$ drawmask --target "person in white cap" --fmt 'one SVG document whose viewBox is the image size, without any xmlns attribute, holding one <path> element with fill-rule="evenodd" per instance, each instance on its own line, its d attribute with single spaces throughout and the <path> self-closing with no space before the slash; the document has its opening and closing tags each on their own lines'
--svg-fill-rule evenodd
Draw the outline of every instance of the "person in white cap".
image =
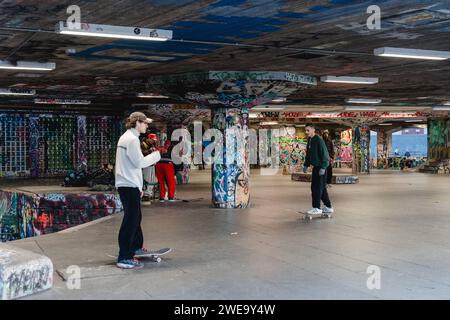
<svg viewBox="0 0 450 320">
<path fill-rule="evenodd" d="M 144 267 L 134 256 L 139 255 L 147 251 L 143 246 L 144 241 L 141 226 L 141 201 L 143 186 L 143 180 L 142 169 L 153 165 L 161 159 L 160 152 L 155 151 L 144 157 L 140 144 L 139 136 L 147 131 L 148 125 L 153 121 L 141 112 L 134 112 L 127 118 L 126 125 L 127 130 L 120 138 L 117 145 L 115 172 L 115 185 L 118 190 L 124 210 L 124 215 L 120 230 L 118 239 L 119 243 L 119 254 L 117 263 L 117 267 L 127 269 L 138 269 Z"/>
</svg>

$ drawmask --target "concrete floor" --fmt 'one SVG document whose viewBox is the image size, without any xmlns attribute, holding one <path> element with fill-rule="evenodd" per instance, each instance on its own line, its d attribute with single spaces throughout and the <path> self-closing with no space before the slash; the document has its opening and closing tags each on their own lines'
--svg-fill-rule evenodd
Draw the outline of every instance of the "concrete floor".
<svg viewBox="0 0 450 320">
<path fill-rule="evenodd" d="M 361 177 L 358 185 L 334 185 L 330 192 L 336 213 L 333 219 L 317 219 L 310 222 L 303 222 L 297 210 L 310 208 L 309 184 L 291 181 L 289 176 L 259 176 L 256 171 L 251 178 L 252 208 L 241 210 L 214 209 L 210 207 L 210 172 L 193 172 L 190 184 L 178 188 L 178 198 L 198 200 L 187 203 L 155 204 L 144 209 L 143 228 L 147 245 L 152 248 L 171 247 L 175 249 L 160 265 L 149 261 L 142 270 L 119 270 L 114 264 L 117 251 L 117 235 L 122 215 L 108 217 L 103 220 L 55 234 L 17 241 L 15 245 L 38 252 L 42 252 L 51 258 L 60 275 L 55 273 L 54 288 L 26 299 L 378 299 L 448 299 L 450 295 L 450 177 L 423 174 L 386 172 Z M 81 269 L 81 290 L 69 290 L 61 278 L 69 265 L 78 265 Z M 381 290 L 369 290 L 366 285 L 369 275 L 365 272 L 370 264 L 381 267 Z"/>
</svg>

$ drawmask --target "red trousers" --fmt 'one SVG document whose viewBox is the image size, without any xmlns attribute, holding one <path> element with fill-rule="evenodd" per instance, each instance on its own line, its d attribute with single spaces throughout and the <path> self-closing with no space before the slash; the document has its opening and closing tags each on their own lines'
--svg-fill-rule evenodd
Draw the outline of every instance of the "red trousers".
<svg viewBox="0 0 450 320">
<path fill-rule="evenodd" d="M 165 185 L 167 184 L 168 188 L 168 199 L 175 199 L 175 172 L 173 163 L 157 163 L 155 167 L 156 175 L 157 179 L 159 183 L 160 193 L 160 198 L 164 198 L 166 191 Z"/>
</svg>

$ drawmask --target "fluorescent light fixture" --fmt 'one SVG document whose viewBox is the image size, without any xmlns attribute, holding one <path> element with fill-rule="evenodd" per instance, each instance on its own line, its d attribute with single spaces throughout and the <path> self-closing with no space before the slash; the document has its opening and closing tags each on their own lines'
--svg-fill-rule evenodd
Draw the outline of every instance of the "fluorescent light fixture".
<svg viewBox="0 0 450 320">
<path fill-rule="evenodd" d="M 410 123 L 423 122 L 423 120 L 407 120 L 404 122 Z"/>
<path fill-rule="evenodd" d="M 35 90 L 25 89 L 5 88 L 0 88 L 0 95 L 10 95 L 31 96 L 36 94 L 36 92 Z"/>
<path fill-rule="evenodd" d="M 17 61 L 16 63 L 12 63 L 8 61 L 2 60 L 0 60 L 0 69 L 24 70 L 48 71 L 51 71 L 55 69 L 56 65 L 56 64 L 51 62 L 43 63 L 36 62 L 22 61 Z"/>
<path fill-rule="evenodd" d="M 376 111 L 377 109 L 373 107 L 363 106 L 347 106 L 346 108 L 345 106 L 345 111 Z"/>
<path fill-rule="evenodd" d="M 346 100 L 347 103 L 366 104 L 378 104 L 382 102 L 382 100 L 380 99 L 363 99 L 351 98 Z"/>
<path fill-rule="evenodd" d="M 267 126 L 272 125 L 278 125 L 279 123 L 275 121 L 270 121 L 268 122 L 261 122 L 260 125 L 269 125 Z"/>
<path fill-rule="evenodd" d="M 382 47 L 374 49 L 374 55 L 379 56 L 389 57 L 408 58 L 414 59 L 433 60 L 445 60 L 450 58 L 450 52 L 448 51 L 423 50 L 419 49 L 393 48 L 395 47 Z"/>
<path fill-rule="evenodd" d="M 259 117 L 259 113 L 249 113 L 249 118 L 250 118 L 254 119 Z"/>
<path fill-rule="evenodd" d="M 87 100 L 80 100 L 60 99 L 49 99 L 37 98 L 33 100 L 35 104 L 54 104 L 73 105 L 88 105 L 92 102 L 91 101 Z"/>
<path fill-rule="evenodd" d="M 160 98 L 165 99 L 170 97 L 162 95 L 150 93 L 138 93 L 137 96 L 141 98 Z"/>
<path fill-rule="evenodd" d="M 322 82 L 337 83 L 361 84 L 374 84 L 378 83 L 379 79 L 378 78 L 364 77 L 360 77 L 340 76 L 322 76 L 321 79 Z"/>
<path fill-rule="evenodd" d="M 381 123 L 377 125 L 384 126 L 390 126 L 393 124 L 391 123 Z"/>
<path fill-rule="evenodd" d="M 306 125 L 304 124 L 299 124 L 295 125 L 295 127 L 306 127 Z"/>
<path fill-rule="evenodd" d="M 172 39 L 173 34 L 172 30 L 152 29 L 146 28 L 130 27 L 95 24 L 81 23 L 79 28 L 68 26 L 66 22 L 60 21 L 56 26 L 56 32 L 62 34 L 97 37 L 128 39 L 152 41 L 166 41 Z"/>
<path fill-rule="evenodd" d="M 450 106 L 435 106 L 437 107 L 432 107 L 432 110 L 435 111 L 450 111 Z"/>
<path fill-rule="evenodd" d="M 277 103 L 279 103 L 286 102 L 286 98 L 282 97 L 278 97 L 280 98 L 276 98 L 272 100 L 272 102 Z"/>
<path fill-rule="evenodd" d="M 441 103 L 445 106 L 450 106 L 450 101 L 446 101 L 446 102 Z"/>
<path fill-rule="evenodd" d="M 285 109 L 285 106 L 275 105 L 264 105 L 260 106 L 256 106 L 250 109 L 253 111 L 281 111 Z"/>
</svg>

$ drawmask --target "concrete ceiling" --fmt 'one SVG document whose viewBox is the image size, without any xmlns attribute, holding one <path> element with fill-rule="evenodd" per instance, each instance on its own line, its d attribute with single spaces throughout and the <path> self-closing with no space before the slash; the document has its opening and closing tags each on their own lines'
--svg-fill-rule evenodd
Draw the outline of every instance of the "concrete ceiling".
<svg viewBox="0 0 450 320">
<path fill-rule="evenodd" d="M 318 0 L 314 1 L 241 0 L 215 0 L 193 1 L 182 0 L 62 1 L 18 1 L 0 0 L 0 59 L 56 62 L 56 70 L 49 72 L 33 72 L 0 70 L 0 88 L 11 87 L 36 89 L 39 98 L 87 99 L 93 101 L 88 109 L 123 110 L 136 103 L 149 103 L 134 96 L 149 89 L 149 77 L 216 70 L 294 72 L 319 77 L 323 75 L 340 75 L 380 77 L 380 83 L 375 85 L 320 84 L 303 88 L 288 96 L 288 102 L 296 105 L 323 106 L 343 106 L 345 98 L 381 98 L 385 106 L 427 107 L 450 100 L 450 61 L 431 61 L 376 57 L 372 54 L 374 48 L 387 46 L 450 51 L 450 1 L 387 1 Z M 77 4 L 81 9 L 81 22 L 167 29 L 173 30 L 174 41 L 156 42 L 94 38 L 60 35 L 53 32 L 56 22 L 67 19 L 66 7 Z M 370 31 L 366 26 L 367 7 L 373 4 L 380 5 L 382 17 L 381 30 Z M 3 108 L 33 107 L 32 98 L 1 97 L 0 104 Z M 180 103 L 174 99 L 154 103 Z"/>
</svg>

